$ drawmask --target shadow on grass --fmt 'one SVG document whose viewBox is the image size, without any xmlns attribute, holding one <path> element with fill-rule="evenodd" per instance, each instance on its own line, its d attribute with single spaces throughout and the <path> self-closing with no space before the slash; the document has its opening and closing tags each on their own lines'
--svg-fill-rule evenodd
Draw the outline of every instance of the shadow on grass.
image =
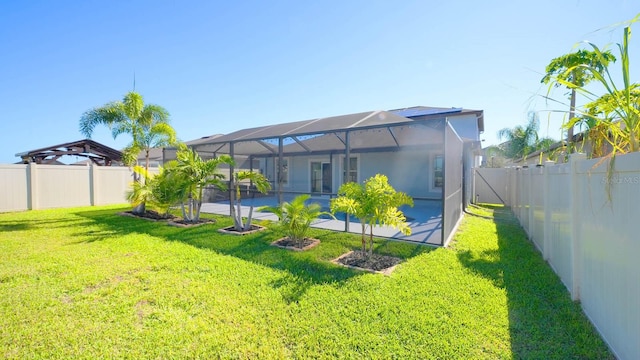
<svg viewBox="0 0 640 360">
<path fill-rule="evenodd" d="M 26 231 L 41 228 L 45 228 L 50 229 L 73 226 L 81 226 L 89 223 L 89 221 L 83 220 L 59 219 L 39 219 L 17 220 L 4 220 L 0 219 L 0 232 L 19 231 Z"/>
<path fill-rule="evenodd" d="M 482 205 L 470 210 L 470 215 L 491 219 L 496 227 L 498 245 L 497 249 L 479 251 L 467 250 L 459 252 L 458 256 L 462 264 L 493 282 L 496 286 L 506 290 L 512 351 L 514 358 L 566 359 L 570 358 L 591 359 L 609 359 L 613 357 L 582 311 L 579 304 L 572 302 L 568 292 L 557 276 L 543 259 L 541 255 L 527 238 L 524 231 L 509 209 L 500 205 Z M 487 216 L 484 211 L 492 212 L 492 216 Z M 474 215 L 477 210 L 481 215 Z"/>
<path fill-rule="evenodd" d="M 320 245 L 308 251 L 298 252 L 282 249 L 269 245 L 274 241 L 282 237 L 281 233 L 269 229 L 256 233 L 242 236 L 217 233 L 219 229 L 233 224 L 230 217 L 215 215 L 206 215 L 216 219 L 216 223 L 190 228 L 181 228 L 169 226 L 162 222 L 154 222 L 118 215 L 116 209 L 75 212 L 75 214 L 91 220 L 95 224 L 100 225 L 100 230 L 81 231 L 74 235 L 84 238 L 79 242 L 89 242 L 100 241 L 119 236 L 137 233 L 147 234 L 170 241 L 174 241 L 232 256 L 263 266 L 285 271 L 290 274 L 270 284 L 280 290 L 285 301 L 290 302 L 298 301 L 308 288 L 316 284 L 335 283 L 336 285 L 355 276 L 363 275 L 362 272 L 333 264 L 329 261 L 352 249 L 357 249 L 360 242 L 360 236 L 327 230 L 311 229 L 311 235 L 321 240 Z M 375 244 L 375 251 L 381 254 L 388 254 L 406 259 L 434 249 L 424 246 L 403 244 L 387 240 L 378 240 Z"/>
</svg>

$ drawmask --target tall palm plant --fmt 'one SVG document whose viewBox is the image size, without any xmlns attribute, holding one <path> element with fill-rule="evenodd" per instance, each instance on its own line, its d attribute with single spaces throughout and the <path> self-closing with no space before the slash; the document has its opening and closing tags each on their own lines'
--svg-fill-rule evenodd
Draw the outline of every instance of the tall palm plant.
<svg viewBox="0 0 640 360">
<path fill-rule="evenodd" d="M 218 173 L 218 167 L 222 164 L 233 164 L 232 158 L 227 155 L 223 155 L 219 157 L 207 160 L 203 160 L 196 151 L 181 144 L 176 154 L 177 162 L 173 170 L 178 177 L 182 180 L 182 185 L 181 195 L 182 199 L 181 204 L 183 219 L 188 222 L 198 222 L 200 218 L 200 211 L 202 204 L 203 193 L 206 186 L 212 185 L 224 191 L 226 187 L 223 174 Z"/>
<path fill-rule="evenodd" d="M 145 151 L 145 167 L 148 171 L 150 148 L 172 145 L 176 142 L 176 133 L 170 124 L 168 111 L 159 105 L 151 104 L 145 104 L 142 96 L 135 92 L 128 92 L 121 101 L 111 102 L 87 111 L 83 114 L 80 120 L 80 132 L 90 139 L 96 126 L 105 124 L 111 131 L 114 139 L 123 134 L 128 134 L 132 136 L 132 141 L 125 151 L 125 164 L 130 165 L 136 162 L 137 156 L 140 151 Z"/>
<path fill-rule="evenodd" d="M 540 82 L 556 86 L 565 85 L 570 91 L 570 108 L 568 124 L 572 123 L 575 116 L 576 108 L 576 88 L 584 86 L 597 78 L 597 74 L 602 74 L 609 64 L 616 61 L 615 56 L 609 51 L 598 52 L 581 49 L 573 53 L 568 54 L 552 59 L 546 68 L 546 73 Z M 573 126 L 566 126 L 567 130 L 567 144 L 571 144 L 573 140 L 574 130 Z M 586 69 L 591 68 L 593 71 Z"/>
<path fill-rule="evenodd" d="M 234 221 L 234 230 L 237 232 L 242 232 L 249 231 L 251 228 L 253 209 L 253 205 L 251 205 L 246 223 L 245 221 L 244 223 L 241 208 L 241 193 L 240 184 L 244 181 L 250 181 L 255 187 L 258 192 L 265 194 L 272 188 L 267 178 L 263 175 L 257 172 L 243 170 L 233 174 L 233 185 L 236 191 L 235 198 L 235 204 L 232 204 L 231 209 L 231 214 Z"/>
<path fill-rule="evenodd" d="M 639 84 L 631 82 L 630 71 L 629 49 L 630 25 L 623 29 L 623 43 L 618 45 L 621 61 L 622 84 L 615 82 L 607 67 L 603 74 L 596 69 L 587 65 L 576 66 L 591 73 L 604 88 L 606 92 L 603 96 L 599 96 L 583 87 L 576 87 L 576 91 L 580 93 L 591 101 L 586 107 L 585 116 L 592 119 L 597 123 L 605 124 L 610 135 L 607 140 L 612 147 L 612 155 L 618 152 L 633 152 L 640 151 L 640 107 L 638 103 L 638 94 Z M 595 44 L 589 43 L 594 52 L 604 57 L 604 53 Z M 639 13 L 630 23 L 640 21 Z M 560 78 L 555 80 L 561 84 L 566 84 L 564 80 Z"/>
<path fill-rule="evenodd" d="M 145 168 L 148 173 L 149 166 L 149 152 L 151 148 L 170 145 L 176 142 L 176 133 L 169 123 L 169 112 L 159 105 L 145 104 L 141 95 L 133 91 L 126 94 L 122 101 L 109 102 L 103 106 L 94 108 L 85 112 L 80 119 L 80 132 L 88 138 L 92 136 L 95 127 L 99 125 L 106 125 L 111 131 L 114 139 L 123 134 L 128 134 L 132 136 L 132 142 L 123 151 L 124 163 L 129 166 L 137 164 L 137 156 L 140 151 L 145 151 Z M 144 213 L 146 203 L 142 202 L 133 212 L 138 213 Z"/>
</svg>

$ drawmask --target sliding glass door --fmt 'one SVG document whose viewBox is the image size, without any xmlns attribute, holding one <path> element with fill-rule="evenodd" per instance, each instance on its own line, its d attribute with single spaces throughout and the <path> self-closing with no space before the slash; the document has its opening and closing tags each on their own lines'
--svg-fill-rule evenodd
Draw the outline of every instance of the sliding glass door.
<svg viewBox="0 0 640 360">
<path fill-rule="evenodd" d="M 311 193 L 315 193 L 326 194 L 332 193 L 332 171 L 330 163 L 316 161 L 312 161 L 310 166 L 311 172 L 310 176 L 311 182 Z"/>
</svg>

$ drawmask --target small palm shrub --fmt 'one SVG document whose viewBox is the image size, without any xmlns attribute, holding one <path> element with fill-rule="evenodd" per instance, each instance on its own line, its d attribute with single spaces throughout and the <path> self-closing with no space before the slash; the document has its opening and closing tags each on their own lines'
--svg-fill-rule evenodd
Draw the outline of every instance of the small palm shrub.
<svg viewBox="0 0 640 360">
<path fill-rule="evenodd" d="M 361 230 L 362 250 L 366 253 L 366 226 L 370 228 L 368 257 L 373 254 L 373 226 L 378 225 L 386 225 L 396 228 L 406 235 L 411 234 L 411 229 L 406 222 L 406 216 L 397 208 L 403 205 L 413 206 L 413 199 L 405 193 L 396 191 L 388 182 L 388 178 L 380 173 L 368 179 L 362 184 L 351 182 L 343 184 L 338 191 L 338 197 L 331 200 L 331 213 L 342 212 L 353 215 L 361 221 Z"/>
<path fill-rule="evenodd" d="M 258 208 L 257 211 L 264 211 L 273 213 L 277 215 L 279 219 L 279 224 L 288 238 L 296 243 L 298 247 L 302 247 L 309 230 L 312 222 L 322 215 L 329 215 L 333 217 L 330 213 L 322 211 L 321 205 L 317 203 L 306 204 L 306 202 L 311 196 L 307 194 L 296 196 L 291 202 L 284 202 L 277 206 L 267 206 Z"/>
</svg>

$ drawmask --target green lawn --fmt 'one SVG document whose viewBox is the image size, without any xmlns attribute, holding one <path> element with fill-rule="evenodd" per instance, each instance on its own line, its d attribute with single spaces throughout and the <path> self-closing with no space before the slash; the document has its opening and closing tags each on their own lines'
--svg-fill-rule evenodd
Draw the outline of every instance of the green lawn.
<svg viewBox="0 0 640 360">
<path fill-rule="evenodd" d="M 116 215 L 123 207 L 99 207 L 0 214 L 0 357 L 9 358 L 342 358 L 539 359 L 604 359 L 613 357 L 555 275 L 525 238 L 521 229 L 504 209 L 487 207 L 474 210 L 479 216 L 466 216 L 452 247 L 438 249 L 379 240 L 376 251 L 406 258 L 391 276 L 361 272 L 334 265 L 328 261 L 360 245 L 358 236 L 315 229 L 313 235 L 323 242 L 311 251 L 297 253 L 269 246 L 279 235 L 268 231 L 246 236 L 220 235 L 216 229 L 232 224 L 229 218 L 219 217 L 216 224 L 187 229 Z"/>
</svg>

